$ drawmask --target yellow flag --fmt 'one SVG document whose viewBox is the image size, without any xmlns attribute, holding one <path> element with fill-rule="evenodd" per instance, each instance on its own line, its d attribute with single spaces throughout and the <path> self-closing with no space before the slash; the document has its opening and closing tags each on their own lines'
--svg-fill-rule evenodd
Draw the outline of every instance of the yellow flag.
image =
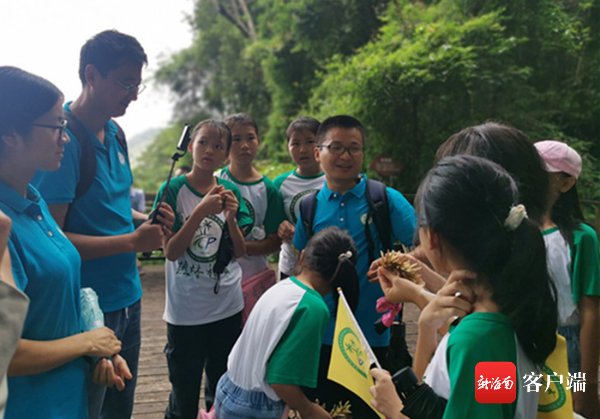
<svg viewBox="0 0 600 419">
<path fill-rule="evenodd" d="M 375 361 L 374 356 L 363 335 L 341 291 L 338 289 L 339 295 L 337 313 L 332 351 L 328 374 L 328 379 L 337 383 L 350 390 L 364 401 L 383 419 L 383 416 L 372 407 L 371 402 L 372 397 L 369 390 L 374 383 L 369 371 L 371 362 Z"/>
<path fill-rule="evenodd" d="M 560 419 L 573 418 L 573 413 L 571 391 L 567 389 L 568 367 L 566 342 L 564 337 L 557 334 L 556 346 L 554 350 L 546 360 L 542 368 L 543 379 L 544 386 L 540 390 L 540 397 L 538 403 L 538 419 Z"/>
</svg>

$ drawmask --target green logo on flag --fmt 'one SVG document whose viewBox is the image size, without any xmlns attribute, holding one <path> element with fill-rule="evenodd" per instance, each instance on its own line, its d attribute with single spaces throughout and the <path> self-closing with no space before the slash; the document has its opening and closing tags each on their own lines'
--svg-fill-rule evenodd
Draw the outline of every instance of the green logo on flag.
<svg viewBox="0 0 600 419">
<path fill-rule="evenodd" d="M 545 363 L 542 367 L 542 372 L 547 375 L 545 381 L 542 377 L 542 381 L 546 384 L 545 396 L 539 401 L 538 408 L 538 412 L 551 412 L 559 409 L 565 404 L 566 398 L 565 390 L 562 385 L 562 376 L 559 384 L 558 377 Z M 550 377 L 554 377 L 558 381 L 555 381 Z"/>
<path fill-rule="evenodd" d="M 364 366 L 366 361 L 366 354 L 363 349 L 359 339 L 351 328 L 345 327 L 340 333 L 338 339 L 338 344 L 341 352 L 344 358 L 352 367 L 356 371 L 364 378 L 368 378 L 364 370 Z"/>
</svg>

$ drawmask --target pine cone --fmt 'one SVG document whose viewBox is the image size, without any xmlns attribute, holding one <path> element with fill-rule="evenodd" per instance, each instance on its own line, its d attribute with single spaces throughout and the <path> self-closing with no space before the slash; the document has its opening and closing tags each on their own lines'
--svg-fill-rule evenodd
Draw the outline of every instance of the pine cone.
<svg viewBox="0 0 600 419">
<path fill-rule="evenodd" d="M 410 280 L 410 281 L 420 285 L 424 283 L 424 282 L 420 273 L 420 267 L 403 256 L 402 252 L 393 251 L 389 251 L 385 253 L 381 252 L 381 264 L 384 268 L 397 274 L 403 278 Z"/>
</svg>

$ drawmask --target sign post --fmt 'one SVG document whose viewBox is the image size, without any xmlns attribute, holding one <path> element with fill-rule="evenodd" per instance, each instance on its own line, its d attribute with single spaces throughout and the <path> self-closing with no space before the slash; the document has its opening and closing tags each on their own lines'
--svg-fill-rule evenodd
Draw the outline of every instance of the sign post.
<svg viewBox="0 0 600 419">
<path fill-rule="evenodd" d="M 388 156 L 380 155 L 373 160 L 370 165 L 370 169 L 374 170 L 377 174 L 383 178 L 388 178 L 388 182 L 389 186 L 395 186 L 395 177 L 399 175 L 404 169 L 404 164 Z"/>
</svg>

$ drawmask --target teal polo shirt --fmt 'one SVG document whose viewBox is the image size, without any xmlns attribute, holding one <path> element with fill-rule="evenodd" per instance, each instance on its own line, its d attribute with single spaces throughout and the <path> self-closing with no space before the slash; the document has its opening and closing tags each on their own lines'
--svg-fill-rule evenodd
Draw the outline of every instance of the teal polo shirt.
<svg viewBox="0 0 600 419">
<path fill-rule="evenodd" d="M 134 230 L 130 198 L 130 189 L 133 179 L 127 154 L 116 139 L 117 127 L 112 121 L 108 121 L 105 127 L 105 141 L 103 145 L 94 135 L 93 141 L 96 153 L 97 168 L 95 177 L 88 191 L 76 200 L 75 193 L 80 175 L 81 146 L 79 142 L 67 128 L 67 132 L 71 140 L 65 147 L 65 153 L 59 170 L 45 173 L 38 177 L 38 188 L 48 204 L 70 204 L 63 231 L 93 236 L 111 236 L 127 234 Z M 101 308 L 106 313 L 122 309 L 131 305 L 138 301 L 142 295 L 141 283 L 136 265 L 136 253 L 123 253 L 115 255 L 83 261 L 81 270 L 82 286 L 93 288 L 98 295 Z M 66 113 L 70 111 L 68 102 L 65 106 Z"/>
<path fill-rule="evenodd" d="M 12 220 L 12 229 L 8 245 L 11 257 L 13 273 L 17 287 L 29 297 L 30 302 L 22 334 L 22 338 L 41 341 L 65 338 L 80 332 L 80 255 L 57 225 L 36 189 L 29 185 L 26 198 L 22 196 L 6 184 L 0 182 L 0 207 Z M 40 417 L 51 418 L 64 417 L 87 418 L 87 398 L 85 381 L 88 367 L 83 358 L 79 358 L 52 370 L 33 375 L 8 378 L 9 396 L 6 409 L 6 419 Z"/>
<path fill-rule="evenodd" d="M 330 191 L 326 182 L 321 190 L 316 194 L 316 209 L 313 225 L 314 233 L 331 226 L 337 226 L 349 232 L 355 242 L 358 252 L 357 270 L 360 284 L 360 299 L 355 315 L 364 334 L 371 346 L 376 347 L 381 347 L 389 345 L 390 335 L 389 330 L 380 335 L 375 332 L 374 323 L 382 315 L 375 310 L 377 299 L 383 296 L 380 286 L 377 282 L 372 283 L 368 281 L 367 276 L 369 265 L 368 243 L 364 225 L 369 208 L 366 193 L 366 175 L 363 175 L 354 188 L 342 194 Z M 416 226 L 415 210 L 400 192 L 389 187 L 386 189 L 392 229 L 392 242 L 398 241 L 408 246 L 411 246 Z M 335 324 L 335 305 L 332 295 L 324 297 L 332 315 L 323 342 L 328 345 L 332 342 Z M 297 221 L 293 245 L 299 250 L 303 250 L 309 240 L 301 220 Z M 382 247 L 374 224 L 370 224 L 370 231 L 377 255 Z"/>
</svg>

